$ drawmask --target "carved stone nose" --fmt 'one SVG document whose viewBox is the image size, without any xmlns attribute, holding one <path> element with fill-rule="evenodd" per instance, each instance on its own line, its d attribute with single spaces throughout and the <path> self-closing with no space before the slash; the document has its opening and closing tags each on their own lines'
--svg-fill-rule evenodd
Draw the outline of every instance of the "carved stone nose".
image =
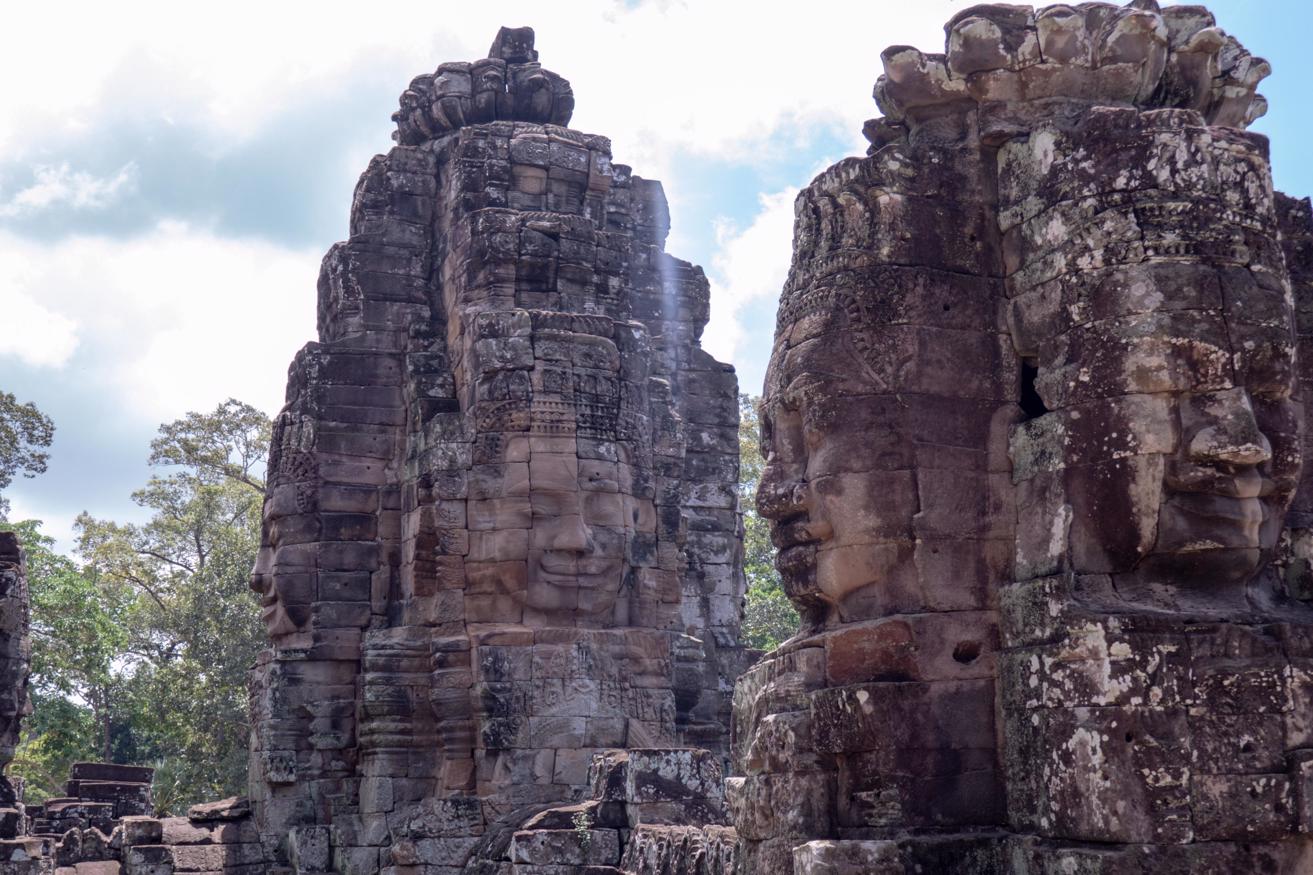
<svg viewBox="0 0 1313 875">
<path fill-rule="evenodd" d="M 587 527 L 580 516 L 569 516 L 559 520 L 552 537 L 549 545 L 551 549 L 557 551 L 584 554 L 592 551 L 592 540 Z"/>
</svg>

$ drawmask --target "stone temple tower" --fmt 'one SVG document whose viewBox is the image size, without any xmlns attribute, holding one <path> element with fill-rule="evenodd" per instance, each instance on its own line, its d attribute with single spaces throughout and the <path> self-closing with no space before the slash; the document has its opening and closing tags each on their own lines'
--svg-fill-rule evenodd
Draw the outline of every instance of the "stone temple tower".
<svg viewBox="0 0 1313 875">
<path fill-rule="evenodd" d="M 744 871 L 760 875 L 920 872 L 1121 875 L 1140 872 L 1313 872 L 1313 620 L 1308 449 L 1310 206 L 1273 191 L 1266 137 L 1245 130 L 1267 107 L 1255 88 L 1271 69 L 1220 28 L 1205 8 L 1137 0 L 1127 5 L 971 6 L 949 20 L 942 54 L 897 45 L 884 51 L 867 157 L 846 159 L 823 173 L 797 198 L 793 266 L 783 292 L 762 410 L 764 470 L 757 502 L 780 550 L 780 572 L 807 628 L 741 678 L 735 696 L 735 746 L 742 775 L 727 782 Z"/>
<path fill-rule="evenodd" d="M 447 64 L 416 78 L 402 96 L 393 150 L 373 160 L 356 188 L 348 240 L 329 249 L 319 278 L 318 339 L 299 352 L 290 369 L 286 406 L 276 421 L 261 551 L 251 585 L 261 594 L 271 642 L 253 672 L 252 802 L 268 861 L 298 870 L 372 872 L 395 865 L 425 865 L 428 872 L 458 871 L 485 833 L 579 796 L 593 752 L 603 748 L 691 746 L 725 750 L 731 685 L 745 663 L 738 639 L 743 584 L 737 534 L 737 384 L 733 370 L 701 350 L 698 339 L 708 317 L 708 285 L 701 269 L 664 253 L 669 218 L 662 187 L 611 161 L 609 140 L 568 129 L 574 98 L 566 80 L 538 65 L 532 29 L 502 29 L 484 60 Z"/>
</svg>

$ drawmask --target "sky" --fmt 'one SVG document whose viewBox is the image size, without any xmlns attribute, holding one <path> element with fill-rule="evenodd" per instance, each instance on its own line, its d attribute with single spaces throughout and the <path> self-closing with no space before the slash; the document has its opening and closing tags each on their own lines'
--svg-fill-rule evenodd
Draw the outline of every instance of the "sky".
<svg viewBox="0 0 1313 875">
<path fill-rule="evenodd" d="M 956 0 L 814 0 L 797 4 L 696 0 L 311 3 L 229 3 L 22 3 L 6 10 L 6 32 L 13 35 L 0 59 L 0 315 L 0 389 L 36 404 L 56 422 L 48 473 L 10 486 L 11 519 L 38 518 L 66 551 L 78 512 L 125 521 L 143 519 L 129 495 L 149 478 L 148 445 L 160 424 L 235 396 L 275 415 L 281 404 L 288 362 L 314 334 L 315 285 L 322 253 L 346 234 L 352 190 L 372 155 L 390 148 L 391 114 L 408 80 L 442 62 L 483 58 L 499 25 L 533 26 L 542 63 L 572 81 L 577 103 L 571 127 L 611 137 L 615 159 L 664 184 L 673 214 L 669 252 L 704 266 L 712 283 L 712 319 L 704 335 L 705 348 L 737 366 L 743 391 L 760 392 L 777 301 L 790 258 L 793 198 L 816 173 L 844 156 L 864 153 L 861 122 L 878 114 L 871 96 L 882 48 L 895 43 L 942 51 L 944 21 L 969 4 Z M 1275 184 L 1292 195 L 1313 195 L 1313 164 L 1304 157 L 1313 132 L 1305 96 L 1313 65 L 1303 32 L 1304 0 L 1213 0 L 1218 23 L 1275 67 L 1262 89 L 1272 109 L 1253 129 L 1271 136 Z"/>
</svg>

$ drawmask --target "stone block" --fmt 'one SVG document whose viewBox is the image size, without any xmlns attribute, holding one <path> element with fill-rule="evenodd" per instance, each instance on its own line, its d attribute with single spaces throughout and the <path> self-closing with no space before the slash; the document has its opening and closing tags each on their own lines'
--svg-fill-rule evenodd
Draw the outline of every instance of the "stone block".
<svg viewBox="0 0 1313 875">
<path fill-rule="evenodd" d="M 172 849 L 164 845 L 138 845 L 125 850 L 124 869 L 128 875 L 172 875 L 174 868 Z"/>
<path fill-rule="evenodd" d="M 903 875 L 905 870 L 897 843 L 890 841 L 845 841 L 819 840 L 801 844 L 793 850 L 794 875 L 855 875 L 860 872 L 869 875 Z"/>
<path fill-rule="evenodd" d="M 632 803 L 655 802 L 674 802 L 703 799 L 719 799 L 722 795 L 722 776 L 718 758 L 709 751 L 692 749 L 638 749 L 629 751 L 628 767 L 625 774 L 624 792 L 626 801 Z"/>
<path fill-rule="evenodd" d="M 517 864 L 529 864 L 539 866 L 612 866 L 619 862 L 620 852 L 619 835 L 617 831 L 608 829 L 572 829 L 568 830 L 538 830 L 517 832 L 511 840 L 510 859 Z"/>
<path fill-rule="evenodd" d="M 1298 816 L 1296 794 L 1288 774 L 1274 774 L 1212 775 L 1196 774 L 1191 777 L 1191 797 L 1195 837 L 1201 841 L 1248 841 L 1275 840 L 1291 834 Z"/>
<path fill-rule="evenodd" d="M 787 772 L 775 774 L 728 778 L 725 782 L 725 801 L 737 830 L 744 839 L 756 842 L 785 837 L 803 839 L 818 835 L 829 835 L 834 826 L 835 775 L 827 772 Z"/>
<path fill-rule="evenodd" d="M 292 828 L 288 837 L 288 852 L 292 866 L 299 872 L 328 872 L 332 860 L 331 832 L 327 826 L 301 826 Z"/>
</svg>

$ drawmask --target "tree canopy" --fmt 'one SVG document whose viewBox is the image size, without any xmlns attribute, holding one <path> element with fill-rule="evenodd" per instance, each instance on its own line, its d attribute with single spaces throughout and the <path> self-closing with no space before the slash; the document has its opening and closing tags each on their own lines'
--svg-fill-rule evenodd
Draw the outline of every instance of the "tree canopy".
<svg viewBox="0 0 1313 875">
<path fill-rule="evenodd" d="M 12 393 L 0 392 L 0 490 L 7 488 L 16 475 L 31 477 L 44 472 L 48 462 L 48 449 L 53 440 L 54 426 L 51 420 L 32 403 L 20 403 Z M 5 519 L 9 508 L 8 501 L 0 495 L 0 520 Z"/>
<path fill-rule="evenodd" d="M 269 444 L 270 420 L 254 408 L 231 399 L 209 413 L 193 413 L 163 426 L 151 446 L 150 464 L 161 470 L 131 497 L 151 514 L 145 523 L 122 523 L 81 514 L 75 526 L 81 564 L 54 553 L 34 522 L 20 523 L 29 558 L 29 587 L 32 595 L 34 708 L 12 770 L 27 778 L 35 799 L 58 792 L 70 762 L 83 757 L 156 766 L 156 803 L 161 809 L 178 811 L 189 803 L 244 792 L 248 734 L 246 673 L 265 638 L 256 600 L 246 584 L 259 542 L 263 466 Z"/>
</svg>

